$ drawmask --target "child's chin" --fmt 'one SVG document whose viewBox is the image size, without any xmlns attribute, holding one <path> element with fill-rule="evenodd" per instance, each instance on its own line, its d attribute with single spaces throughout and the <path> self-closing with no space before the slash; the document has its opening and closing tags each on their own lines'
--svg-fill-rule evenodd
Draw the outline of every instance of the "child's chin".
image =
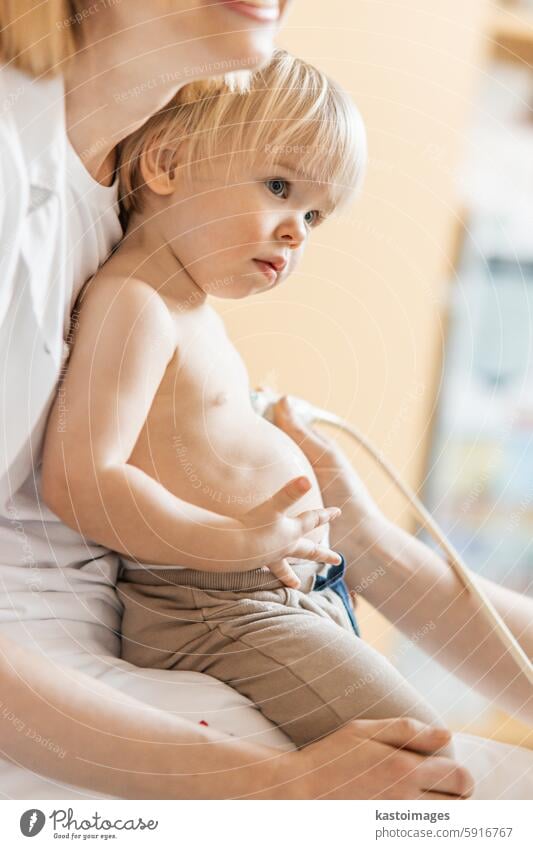
<svg viewBox="0 0 533 849">
<path fill-rule="evenodd" d="M 218 289 L 212 292 L 214 296 L 226 299 L 243 299 L 263 292 L 270 288 L 267 282 L 266 285 L 249 281 L 243 281 L 243 284 L 236 284 L 231 287 Z"/>
<path fill-rule="evenodd" d="M 202 287 L 206 295 L 224 299 L 241 299 L 265 292 L 275 285 L 275 281 L 271 282 L 266 276 L 259 272 L 238 275 L 233 273 L 232 274 L 220 271 L 216 278 Z"/>
<path fill-rule="evenodd" d="M 202 288 L 207 296 L 223 299 L 235 299 L 245 297 L 242 293 L 240 287 L 237 287 L 233 284 L 232 286 L 220 285 L 209 285 Z"/>
</svg>

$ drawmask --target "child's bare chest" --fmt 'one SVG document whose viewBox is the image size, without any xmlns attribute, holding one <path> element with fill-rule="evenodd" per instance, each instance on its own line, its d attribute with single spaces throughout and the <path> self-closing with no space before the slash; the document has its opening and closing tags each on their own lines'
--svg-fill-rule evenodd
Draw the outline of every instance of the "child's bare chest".
<svg viewBox="0 0 533 849">
<path fill-rule="evenodd" d="M 169 399 L 178 404 L 181 416 L 185 410 L 192 415 L 208 416 L 213 409 L 219 411 L 244 404 L 249 408 L 249 376 L 243 360 L 229 338 L 221 319 L 212 309 L 207 308 L 201 321 L 177 318 L 177 352 L 168 367 L 154 402 L 167 404 Z"/>
<path fill-rule="evenodd" d="M 271 495 L 293 476 L 305 473 L 315 485 L 298 506 L 300 510 L 321 504 L 320 492 L 309 464 L 300 450 L 284 432 L 261 417 L 253 410 L 250 398 L 248 373 L 239 353 L 232 344 L 218 315 L 214 313 L 201 322 L 188 322 L 177 319 L 178 345 L 176 354 L 168 366 L 130 460 L 176 495 L 191 503 L 231 515 L 238 515 Z"/>
<path fill-rule="evenodd" d="M 257 438 L 256 430 L 265 424 L 251 408 L 248 374 L 244 362 L 230 340 L 218 315 L 210 310 L 202 321 L 191 321 L 177 317 L 177 350 L 166 370 L 131 458 L 133 462 L 158 479 L 174 492 L 184 497 L 184 485 L 190 483 L 192 467 L 203 480 L 212 476 L 242 474 L 242 461 L 254 455 L 262 440 Z M 244 438 L 243 434 L 253 435 L 253 449 Z"/>
</svg>

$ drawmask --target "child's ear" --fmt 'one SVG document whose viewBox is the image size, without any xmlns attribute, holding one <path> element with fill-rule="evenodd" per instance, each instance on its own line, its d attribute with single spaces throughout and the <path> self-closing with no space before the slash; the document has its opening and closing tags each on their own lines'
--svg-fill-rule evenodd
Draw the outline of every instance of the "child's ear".
<svg viewBox="0 0 533 849">
<path fill-rule="evenodd" d="M 150 189 L 156 194 L 163 196 L 172 194 L 176 189 L 178 177 L 177 159 L 178 159 L 177 151 L 166 148 L 151 147 L 140 155 L 140 169 L 143 180 Z"/>
</svg>

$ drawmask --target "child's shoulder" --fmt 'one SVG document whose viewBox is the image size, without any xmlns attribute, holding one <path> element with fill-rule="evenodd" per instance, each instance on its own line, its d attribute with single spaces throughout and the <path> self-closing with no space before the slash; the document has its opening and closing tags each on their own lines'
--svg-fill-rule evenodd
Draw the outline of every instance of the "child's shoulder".
<svg viewBox="0 0 533 849">
<path fill-rule="evenodd" d="M 170 319 L 170 313 L 163 299 L 154 287 L 140 277 L 122 274 L 116 269 L 103 265 L 85 285 L 79 295 L 77 304 L 79 308 L 85 310 L 107 307 L 111 308 L 115 311 L 125 309 L 129 311 L 137 309 L 155 315 L 160 314 L 161 320 Z"/>
<path fill-rule="evenodd" d="M 76 317 L 82 321 L 96 321 L 107 324 L 111 321 L 118 332 L 122 328 L 159 336 L 168 338 L 170 344 L 175 342 L 175 324 L 164 300 L 150 284 L 138 277 L 121 274 L 116 269 L 108 268 L 104 265 L 98 271 L 85 285 L 80 294 L 75 306 Z"/>
</svg>

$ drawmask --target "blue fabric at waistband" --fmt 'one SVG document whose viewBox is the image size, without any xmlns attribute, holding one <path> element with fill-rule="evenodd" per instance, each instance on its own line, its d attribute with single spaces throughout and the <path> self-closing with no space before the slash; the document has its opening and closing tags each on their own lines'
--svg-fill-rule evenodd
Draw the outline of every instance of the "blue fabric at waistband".
<svg viewBox="0 0 533 849">
<path fill-rule="evenodd" d="M 358 637 L 361 637 L 359 626 L 354 613 L 350 600 L 349 594 L 344 580 L 344 576 L 346 568 L 343 555 L 339 552 L 336 552 L 343 558 L 340 564 L 330 566 L 326 575 L 316 575 L 314 580 L 313 591 L 318 591 L 329 588 L 338 594 L 344 605 L 354 631 Z"/>
</svg>

